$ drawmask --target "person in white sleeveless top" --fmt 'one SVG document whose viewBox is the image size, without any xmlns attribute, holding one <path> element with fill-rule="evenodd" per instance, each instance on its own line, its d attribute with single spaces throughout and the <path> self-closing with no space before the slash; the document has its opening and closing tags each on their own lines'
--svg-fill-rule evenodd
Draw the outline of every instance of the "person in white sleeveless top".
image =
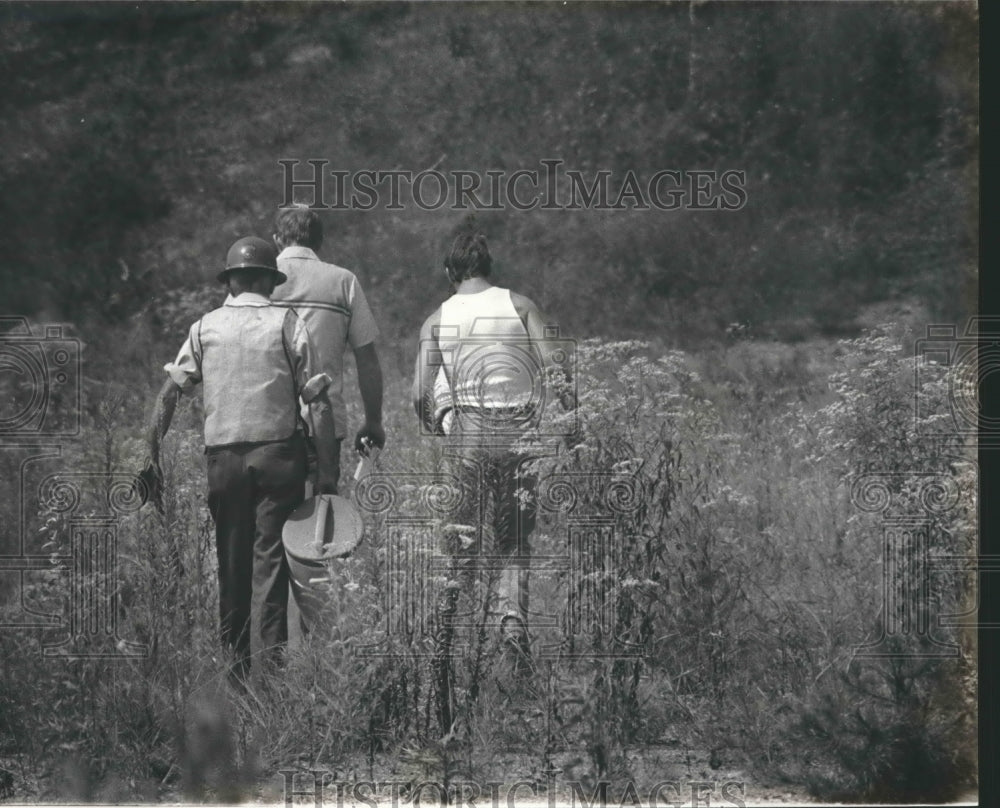
<svg viewBox="0 0 1000 808">
<path fill-rule="evenodd" d="M 463 487 L 463 499 L 452 519 L 456 524 L 474 526 L 477 535 L 449 549 L 456 554 L 481 556 L 502 562 L 494 613 L 499 615 L 504 638 L 528 657 L 528 568 L 530 560 L 530 535 L 535 525 L 535 478 L 522 468 L 531 457 L 517 450 L 517 442 L 536 424 L 548 394 L 546 378 L 554 363 L 545 336 L 552 325 L 529 298 L 490 282 L 492 260 L 483 234 L 463 234 L 456 239 L 444 265 L 454 292 L 423 324 L 413 388 L 414 407 L 425 429 L 448 437 L 452 471 Z M 483 545 L 483 525 L 492 527 L 493 547 Z M 563 392 L 560 399 L 564 408 L 576 407 L 571 395 Z M 455 603 L 444 604 L 445 616 L 454 611 Z M 562 367 L 564 378 L 568 382 L 569 367 Z M 456 587 L 445 590 L 457 598 Z"/>
</svg>

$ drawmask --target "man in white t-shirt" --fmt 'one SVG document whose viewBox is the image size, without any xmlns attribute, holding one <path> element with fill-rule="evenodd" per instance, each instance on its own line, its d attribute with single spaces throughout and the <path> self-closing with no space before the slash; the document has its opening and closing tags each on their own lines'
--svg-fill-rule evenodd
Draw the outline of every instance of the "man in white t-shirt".
<svg viewBox="0 0 1000 808">
<path fill-rule="evenodd" d="M 323 242 L 322 225 L 316 212 L 307 207 L 297 206 L 279 210 L 275 220 L 274 241 L 279 251 L 276 264 L 288 280 L 277 288 L 271 299 L 272 305 L 293 308 L 305 323 L 318 354 L 317 363 L 332 380 L 328 393 L 332 406 L 337 439 L 334 449 L 339 459 L 340 443 L 347 433 L 346 412 L 343 391 L 344 356 L 348 347 L 352 349 L 357 367 L 358 383 L 365 413 L 365 422 L 355 435 L 355 448 L 365 455 L 371 447 L 383 448 L 385 440 L 382 418 L 383 377 L 375 342 L 378 330 L 363 291 L 354 274 L 346 269 L 319 259 L 317 253 Z"/>
</svg>

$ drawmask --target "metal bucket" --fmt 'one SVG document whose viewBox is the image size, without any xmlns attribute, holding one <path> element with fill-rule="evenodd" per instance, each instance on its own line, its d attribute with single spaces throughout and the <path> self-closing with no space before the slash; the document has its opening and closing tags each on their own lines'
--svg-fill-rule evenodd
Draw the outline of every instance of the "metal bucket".
<svg viewBox="0 0 1000 808">
<path fill-rule="evenodd" d="M 292 592 L 306 627 L 315 626 L 320 620 L 328 600 L 331 560 L 344 557 L 354 550 L 360 542 L 363 534 L 363 524 L 360 514 L 350 501 L 340 496 L 325 494 L 306 499 L 290 516 L 283 529 L 282 538 L 289 567 Z"/>
</svg>

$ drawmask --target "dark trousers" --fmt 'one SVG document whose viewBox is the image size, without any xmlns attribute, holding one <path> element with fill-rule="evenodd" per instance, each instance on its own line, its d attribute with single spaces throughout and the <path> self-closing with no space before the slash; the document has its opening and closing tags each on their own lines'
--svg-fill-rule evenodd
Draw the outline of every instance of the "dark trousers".
<svg viewBox="0 0 1000 808">
<path fill-rule="evenodd" d="M 208 505 L 216 526 L 216 543 L 219 567 L 220 620 L 222 641 L 235 655 L 237 672 L 244 674 L 249 667 L 251 649 L 250 627 L 252 611 L 257 610 L 262 648 L 276 656 L 287 641 L 288 568 L 281 539 L 282 529 L 289 515 L 303 500 L 307 466 L 305 443 L 302 437 L 296 436 L 285 441 L 264 444 L 217 447 L 208 449 Z"/>
</svg>

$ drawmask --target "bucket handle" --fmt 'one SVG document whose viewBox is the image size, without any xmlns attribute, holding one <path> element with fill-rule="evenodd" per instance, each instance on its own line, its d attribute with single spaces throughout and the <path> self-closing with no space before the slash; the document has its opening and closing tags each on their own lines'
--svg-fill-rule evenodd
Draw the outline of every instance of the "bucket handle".
<svg viewBox="0 0 1000 808">
<path fill-rule="evenodd" d="M 318 551 L 322 551 L 329 543 L 324 541 L 328 516 L 333 518 L 332 507 L 331 501 L 324 495 L 320 494 L 318 497 L 320 510 L 317 514 L 314 537 L 314 543 Z"/>
</svg>

